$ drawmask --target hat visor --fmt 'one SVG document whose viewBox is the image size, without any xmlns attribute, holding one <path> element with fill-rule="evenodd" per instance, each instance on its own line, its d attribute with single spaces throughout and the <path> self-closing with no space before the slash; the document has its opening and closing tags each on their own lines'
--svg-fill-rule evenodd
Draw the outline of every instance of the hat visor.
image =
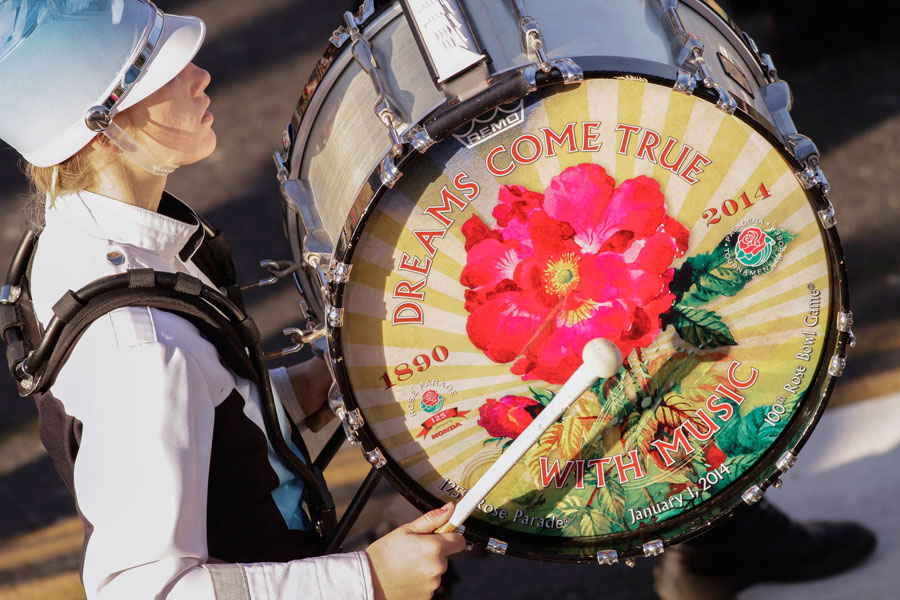
<svg viewBox="0 0 900 600">
<path fill-rule="evenodd" d="M 162 87 L 178 75 L 192 60 L 201 46 L 205 37 L 206 29 L 205 23 L 198 18 L 164 14 L 163 29 L 155 51 L 148 60 L 141 74 L 116 107 L 119 112 L 139 102 Z"/>
</svg>

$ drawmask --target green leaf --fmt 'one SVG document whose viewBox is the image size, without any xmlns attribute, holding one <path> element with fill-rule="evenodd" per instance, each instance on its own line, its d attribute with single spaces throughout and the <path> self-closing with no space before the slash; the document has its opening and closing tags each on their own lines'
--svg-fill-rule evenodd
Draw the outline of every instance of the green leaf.
<svg viewBox="0 0 900 600">
<path fill-rule="evenodd" d="M 727 456 L 732 457 L 743 455 L 759 455 L 773 443 L 781 431 L 781 428 L 773 426 L 765 421 L 768 406 L 761 406 L 754 409 L 742 419 L 739 414 L 737 404 L 729 401 L 736 412 L 716 435 L 716 443 Z"/>
<path fill-rule="evenodd" d="M 487 444 L 495 443 L 499 445 L 505 438 L 501 437 L 491 437 L 483 441 L 483 447 L 489 445 Z"/>
<path fill-rule="evenodd" d="M 734 346 L 736 343 L 728 327 L 716 313 L 703 309 L 679 304 L 675 306 L 671 314 L 672 324 L 681 338 L 686 342 L 697 348 L 712 348 L 724 346 Z"/>
<path fill-rule="evenodd" d="M 554 396 L 553 392 L 549 390 L 541 388 L 533 388 L 529 386 L 529 390 L 530 390 L 535 400 L 544 406 L 547 406 Z"/>
<path fill-rule="evenodd" d="M 734 296 L 754 277 L 745 269 L 734 267 L 733 248 L 729 249 L 735 238 L 725 236 L 711 252 L 699 254 L 688 258 L 676 271 L 670 289 L 676 296 L 676 303 L 685 306 L 700 306 L 720 296 Z M 784 241 L 784 246 L 778 248 L 769 261 L 779 260 L 784 249 L 797 235 L 778 228 L 773 228 L 766 231 L 769 236 Z M 732 260 L 728 261 L 728 253 L 732 253 Z"/>
</svg>

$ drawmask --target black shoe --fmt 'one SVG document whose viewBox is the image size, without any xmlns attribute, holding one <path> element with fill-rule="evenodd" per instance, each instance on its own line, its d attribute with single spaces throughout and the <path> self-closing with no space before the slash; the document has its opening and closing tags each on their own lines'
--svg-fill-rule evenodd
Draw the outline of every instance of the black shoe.
<svg viewBox="0 0 900 600">
<path fill-rule="evenodd" d="M 726 522 L 700 537 L 666 550 L 654 571 L 656 592 L 662 600 L 728 600 L 741 589 L 760 582 L 795 582 L 831 576 L 848 570 L 858 565 L 872 553 L 876 545 L 875 535 L 863 526 L 848 522 L 795 522 L 765 500 L 729 518 Z"/>
</svg>

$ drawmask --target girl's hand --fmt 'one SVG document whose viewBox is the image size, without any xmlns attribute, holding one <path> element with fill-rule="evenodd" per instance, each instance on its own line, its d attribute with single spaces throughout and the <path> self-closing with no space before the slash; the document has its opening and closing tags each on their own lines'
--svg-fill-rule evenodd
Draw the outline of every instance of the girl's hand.
<svg viewBox="0 0 900 600">
<path fill-rule="evenodd" d="M 464 538 L 457 533 L 435 534 L 434 530 L 446 523 L 452 514 L 453 503 L 449 503 L 443 507 L 426 513 L 414 521 L 398 528 L 372 543 L 366 550 L 371 567 L 376 600 L 429 600 L 440 584 L 441 576 L 447 568 L 447 556 L 463 550 L 466 544 Z"/>
</svg>

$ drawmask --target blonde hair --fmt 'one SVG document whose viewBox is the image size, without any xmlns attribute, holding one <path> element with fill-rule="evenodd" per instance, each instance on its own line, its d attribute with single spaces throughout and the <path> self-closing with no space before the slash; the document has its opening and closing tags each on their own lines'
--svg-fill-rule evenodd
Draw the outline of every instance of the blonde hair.
<svg viewBox="0 0 900 600">
<path fill-rule="evenodd" d="M 92 159 L 90 145 L 83 148 L 76 154 L 59 164 L 48 167 L 39 167 L 22 160 L 22 169 L 29 182 L 31 190 L 31 196 L 26 207 L 26 216 L 33 225 L 41 228 L 43 221 L 45 205 L 49 198 L 50 206 L 59 197 L 66 194 L 77 192 L 94 187 L 99 183 L 97 166 Z"/>
</svg>

